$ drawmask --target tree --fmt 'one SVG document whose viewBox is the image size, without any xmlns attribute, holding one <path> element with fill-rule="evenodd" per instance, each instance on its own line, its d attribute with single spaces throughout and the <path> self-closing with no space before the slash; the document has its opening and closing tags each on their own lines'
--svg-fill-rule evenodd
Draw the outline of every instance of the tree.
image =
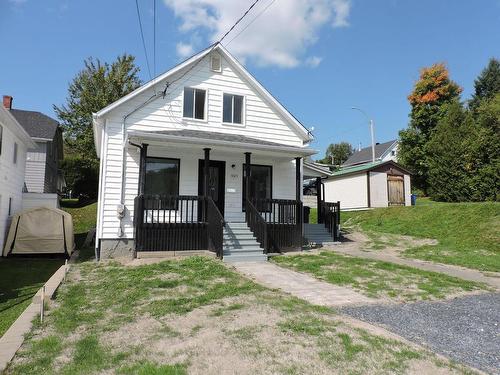
<svg viewBox="0 0 500 375">
<path fill-rule="evenodd" d="M 426 146 L 433 131 L 444 114 L 442 107 L 459 99 L 462 89 L 454 82 L 449 77 L 449 73 L 444 64 L 438 63 L 421 70 L 419 79 L 415 84 L 412 92 L 408 97 L 411 106 L 410 123 L 407 129 L 400 131 L 400 141 L 398 159 L 402 164 L 414 173 L 413 183 L 415 187 L 420 189 L 426 194 L 428 186 L 428 160 Z"/>
<path fill-rule="evenodd" d="M 345 162 L 353 153 L 353 147 L 347 142 L 342 142 L 340 143 L 330 144 L 327 149 L 324 158 L 320 160 L 321 163 L 328 164 L 332 164 L 339 165 Z M 332 160 L 333 157 L 333 162 Z"/>
<path fill-rule="evenodd" d="M 483 70 L 474 83 L 474 93 L 469 103 L 469 107 L 473 110 L 477 109 L 483 100 L 488 100 L 492 98 L 497 94 L 500 93 L 500 61 L 492 57 L 489 62 L 488 66 Z"/>
<path fill-rule="evenodd" d="M 104 63 L 97 59 L 89 58 L 84 61 L 84 69 L 78 73 L 69 85 L 66 103 L 59 107 L 54 104 L 54 109 L 62 124 L 64 131 L 67 155 L 70 160 L 62 165 L 66 175 L 86 176 L 85 180 L 68 178 L 68 188 L 90 197 L 96 197 L 97 191 L 98 161 L 93 140 L 92 119 L 92 114 L 119 99 L 140 86 L 141 82 L 138 77 L 139 69 L 135 64 L 135 56 L 124 54 L 110 64 Z"/>
</svg>

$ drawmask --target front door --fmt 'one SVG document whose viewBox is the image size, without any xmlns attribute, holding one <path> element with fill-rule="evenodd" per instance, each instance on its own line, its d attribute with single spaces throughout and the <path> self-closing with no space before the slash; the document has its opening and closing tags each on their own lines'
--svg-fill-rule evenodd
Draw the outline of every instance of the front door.
<svg viewBox="0 0 500 375">
<path fill-rule="evenodd" d="M 225 189 L 225 161 L 218 161 L 210 160 L 209 164 L 208 183 L 208 195 L 212 198 L 222 215 L 224 215 Z M 203 193 L 204 160 L 199 160 L 199 169 L 198 174 L 199 178 L 198 185 L 198 193 L 201 197 Z"/>
</svg>

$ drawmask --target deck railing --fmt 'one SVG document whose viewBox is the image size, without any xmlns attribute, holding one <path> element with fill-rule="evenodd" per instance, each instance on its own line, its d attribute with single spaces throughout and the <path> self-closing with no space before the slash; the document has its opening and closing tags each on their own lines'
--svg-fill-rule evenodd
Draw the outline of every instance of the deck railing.
<svg viewBox="0 0 500 375">
<path fill-rule="evenodd" d="M 211 197 L 206 197 L 206 212 L 207 228 L 208 240 L 210 249 L 214 251 L 221 260 L 223 257 L 223 229 L 225 224 L 224 219 L 218 208 L 215 203 Z"/>
<path fill-rule="evenodd" d="M 264 248 L 264 252 L 267 253 L 269 249 L 269 246 L 267 234 L 267 225 L 264 219 L 253 203 L 247 199 L 245 199 L 245 212 L 246 222 L 251 230 L 254 234 L 257 240 Z"/>
<path fill-rule="evenodd" d="M 203 196 L 140 195 L 135 198 L 134 207 L 134 219 L 135 245 L 136 251 L 150 251 L 201 250 L 212 248 L 218 255 L 222 256 L 222 241 L 223 223 L 222 216 L 211 199 Z"/>
<path fill-rule="evenodd" d="M 265 224 L 266 232 L 266 240 L 258 240 L 262 244 L 266 251 L 280 251 L 285 248 L 294 247 L 300 247 L 302 244 L 302 227 L 303 221 L 302 216 L 303 206 L 301 201 L 278 199 L 258 199 L 250 202 L 251 209 L 253 208 L 251 217 L 256 221 L 255 214 L 255 210 L 259 215 Z"/>
<path fill-rule="evenodd" d="M 333 241 L 340 241 L 340 202 L 321 202 L 321 212 L 324 224 L 325 227 L 332 236 Z"/>
</svg>

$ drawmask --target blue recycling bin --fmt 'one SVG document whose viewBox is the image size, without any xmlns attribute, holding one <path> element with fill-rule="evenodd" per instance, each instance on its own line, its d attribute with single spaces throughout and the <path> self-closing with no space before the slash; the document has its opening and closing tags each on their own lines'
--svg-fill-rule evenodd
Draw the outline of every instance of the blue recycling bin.
<svg viewBox="0 0 500 375">
<path fill-rule="evenodd" d="M 418 194 L 411 194 L 411 205 L 414 206 L 416 205 L 417 195 Z"/>
</svg>

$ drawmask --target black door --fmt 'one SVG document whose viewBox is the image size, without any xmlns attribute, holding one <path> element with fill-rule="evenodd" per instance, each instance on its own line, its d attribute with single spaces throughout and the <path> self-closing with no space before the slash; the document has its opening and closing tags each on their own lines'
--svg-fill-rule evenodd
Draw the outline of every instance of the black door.
<svg viewBox="0 0 500 375">
<path fill-rule="evenodd" d="M 208 194 L 213 200 L 217 206 L 222 215 L 224 215 L 225 189 L 225 161 L 216 161 L 210 160 L 209 164 L 208 183 Z M 204 165 L 204 160 L 199 160 L 199 166 L 198 193 L 201 197 L 203 194 L 203 187 Z"/>
</svg>

